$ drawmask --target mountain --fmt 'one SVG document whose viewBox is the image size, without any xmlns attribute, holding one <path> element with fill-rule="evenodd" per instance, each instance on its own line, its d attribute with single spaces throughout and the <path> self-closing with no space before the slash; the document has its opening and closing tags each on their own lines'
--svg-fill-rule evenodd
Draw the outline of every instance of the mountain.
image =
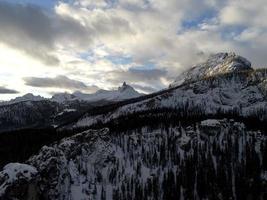
<svg viewBox="0 0 267 200">
<path fill-rule="evenodd" d="M 9 104 L 0 105 L 0 133 L 2 132 L 22 129 L 29 128 L 34 128 L 55 127 L 63 123 L 71 121 L 75 118 L 80 115 L 86 110 L 96 106 L 94 103 L 81 102 L 77 101 L 73 101 L 66 104 L 56 102 L 46 99 L 42 99 L 34 101 L 27 99 L 27 100 L 9 103 Z M 99 105 L 102 105 L 103 102 L 98 102 Z"/>
<path fill-rule="evenodd" d="M 60 103 L 68 101 L 77 100 L 82 101 L 93 102 L 102 100 L 109 101 L 119 101 L 132 98 L 138 97 L 144 94 L 138 93 L 134 88 L 124 82 L 123 85 L 116 90 L 102 90 L 104 89 L 99 90 L 95 93 L 89 94 L 87 94 L 77 91 L 72 94 L 64 93 L 59 93 L 54 95 L 51 99 L 53 101 L 60 102 Z"/>
<path fill-rule="evenodd" d="M 49 100 L 55 102 L 61 103 L 78 100 L 79 101 L 89 101 L 87 102 L 99 101 L 103 100 L 110 101 L 119 101 L 132 98 L 138 97 L 145 94 L 142 94 L 138 92 L 131 86 L 123 82 L 122 86 L 118 87 L 118 89 L 116 90 L 105 90 L 101 89 L 94 93 L 88 94 L 77 91 L 71 94 L 66 92 L 62 93 L 57 93 L 53 95 L 50 99 L 39 96 L 40 95 L 36 96 L 31 93 L 26 94 L 20 97 L 16 97 L 15 99 L 11 99 L 10 101 L 4 101 L 0 102 L 0 106 L 3 105 L 8 105 L 23 102 L 31 102 L 36 101 Z"/>
<path fill-rule="evenodd" d="M 185 125 L 171 126 L 164 128 L 159 126 L 153 128 L 149 126 L 124 132 L 113 132 L 108 129 L 88 130 L 71 137 L 63 139 L 59 143 L 43 147 L 40 152 L 29 159 L 25 164 L 13 163 L 6 165 L 0 175 L 0 195 L 4 199 L 68 199 L 72 200 L 91 199 L 118 199 L 212 199 L 265 199 L 267 184 L 267 150 L 266 135 L 259 131 L 251 131 L 246 129 L 244 124 L 230 120 L 220 120 L 210 119 L 193 123 L 189 126 Z"/>
<path fill-rule="evenodd" d="M 69 122 L 89 109 L 93 107 L 99 106 L 110 103 L 140 96 L 141 94 L 125 83 L 116 90 L 109 91 L 107 90 L 100 90 L 93 94 L 84 94 L 80 92 L 76 92 L 72 94 L 66 93 L 60 93 L 53 95 L 53 97 L 49 99 L 39 96 L 35 96 L 32 94 L 27 94 L 21 97 L 18 97 L 10 101 L 1 103 L 0 106 L 0 132 L 23 128 L 33 128 L 52 127 L 50 126 L 56 127 L 59 125 Z"/>
<path fill-rule="evenodd" d="M 15 99 L 11 99 L 10 101 L 6 101 L 0 102 L 0 106 L 3 105 L 8 105 L 21 102 L 34 101 L 40 101 L 45 100 L 45 98 L 38 95 L 39 96 L 36 96 L 31 93 L 28 93 L 20 97 L 16 97 Z"/>
<path fill-rule="evenodd" d="M 80 109 L 84 111 L 71 118 L 75 112 L 72 107 L 67 107 L 71 101 L 81 105 L 81 101 L 76 99 L 64 103 L 52 102 L 63 107 L 57 113 L 58 118 L 69 113 L 68 120 L 63 123 L 58 123 L 56 128 L 50 130 L 46 129 L 38 130 L 38 133 L 45 133 L 52 136 L 34 140 L 34 146 L 40 147 L 40 144 L 47 144 L 37 151 L 29 149 L 31 142 L 24 138 L 21 131 L 6 134 L 7 139 L 0 139 L 0 152 L 8 152 L 1 157 L 13 162 L 5 165 L 0 174 L 0 199 L 40 199 L 49 200 L 112 199 L 116 200 L 133 199 L 156 199 L 160 200 L 179 199 L 183 200 L 244 199 L 250 199 L 263 200 L 267 198 L 267 129 L 265 125 L 267 121 L 267 69 L 253 69 L 249 61 L 232 53 L 222 53 L 211 56 L 205 63 L 197 65 L 180 75 L 171 87 L 155 93 L 118 101 L 114 101 Z M 120 94 L 131 94 L 131 89 L 124 83 L 116 92 L 112 92 L 112 98 Z M 96 93 L 97 99 L 107 100 L 110 93 L 103 90 Z M 35 130 L 26 131 L 26 135 L 36 138 Z M 23 146 L 17 151 L 12 151 L 12 147 L 16 148 L 17 144 Z M 14 159 L 14 154 L 25 159 Z M 9 138 L 20 138 L 14 140 Z"/>
<path fill-rule="evenodd" d="M 196 65 L 184 72 L 176 78 L 175 82 L 171 84 L 171 87 L 180 85 L 180 84 L 188 82 L 196 81 L 200 79 L 206 78 L 222 74 L 234 72 L 245 71 L 249 71 L 253 70 L 251 67 L 251 63 L 247 59 L 235 54 L 236 53 L 219 53 L 217 54 L 211 55 L 206 62 Z"/>
<path fill-rule="evenodd" d="M 68 92 L 63 92 L 65 93 L 58 93 L 54 94 L 51 98 L 51 101 L 58 102 L 58 103 L 62 103 L 72 101 L 77 100 L 77 99 L 76 95 L 67 93 Z"/>
</svg>

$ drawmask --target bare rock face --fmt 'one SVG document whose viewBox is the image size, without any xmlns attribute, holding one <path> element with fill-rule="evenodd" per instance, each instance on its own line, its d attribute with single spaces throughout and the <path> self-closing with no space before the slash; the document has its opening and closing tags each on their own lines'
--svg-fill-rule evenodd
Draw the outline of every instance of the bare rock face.
<svg viewBox="0 0 267 200">
<path fill-rule="evenodd" d="M 177 86 L 183 83 L 195 81 L 204 78 L 226 73 L 235 72 L 241 71 L 252 70 L 250 61 L 249 61 L 245 58 L 235 54 L 236 53 L 219 53 L 217 54 L 211 55 L 206 62 L 199 64 L 194 66 L 177 77 L 175 81 L 171 86 Z"/>
</svg>

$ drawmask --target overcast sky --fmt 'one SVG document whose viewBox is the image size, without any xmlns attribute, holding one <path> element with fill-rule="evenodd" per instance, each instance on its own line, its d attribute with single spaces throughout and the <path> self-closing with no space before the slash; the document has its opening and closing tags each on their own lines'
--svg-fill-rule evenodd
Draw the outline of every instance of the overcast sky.
<svg viewBox="0 0 267 200">
<path fill-rule="evenodd" d="M 57 92 L 72 92 L 78 90 L 85 92 L 94 92 L 100 88 L 111 89 L 120 85 L 124 81 L 132 85 L 141 92 L 152 92 L 166 87 L 180 72 L 204 59 L 211 53 L 224 52 L 235 52 L 249 59 L 255 67 L 265 67 L 267 58 L 267 0 L 227 0 L 223 1 L 219 0 L 68 0 L 61 1 L 51 0 L 0 0 L 0 100 L 6 100 L 29 92 L 47 97 L 51 94 Z"/>
</svg>

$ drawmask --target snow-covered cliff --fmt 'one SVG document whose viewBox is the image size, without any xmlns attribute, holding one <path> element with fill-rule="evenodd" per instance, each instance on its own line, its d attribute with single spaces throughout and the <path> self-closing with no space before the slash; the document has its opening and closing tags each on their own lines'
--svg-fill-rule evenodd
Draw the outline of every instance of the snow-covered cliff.
<svg viewBox="0 0 267 200">
<path fill-rule="evenodd" d="M 63 139 L 60 143 L 43 147 L 38 154 L 29 159 L 27 163 L 31 168 L 37 170 L 38 174 L 34 174 L 34 180 L 28 179 L 23 184 L 27 192 L 27 183 L 34 188 L 40 199 L 59 200 L 106 199 L 110 200 L 131 199 L 244 199 L 250 198 L 255 199 L 263 199 L 266 192 L 267 182 L 266 178 L 267 168 L 266 158 L 267 148 L 266 137 L 261 131 L 248 131 L 243 124 L 230 120 L 220 120 L 210 119 L 205 121 L 194 123 L 189 126 L 177 126 L 166 128 L 155 128 L 145 127 L 120 133 L 116 132 L 111 132 L 107 129 L 86 131 L 69 138 Z M 3 198 L 17 197 L 12 188 L 17 186 L 17 182 L 10 182 L 10 174 L 0 176 L 0 193 Z M 2 174 L 10 167 L 6 166 Z M 24 199 L 29 194 L 25 192 Z M 242 191 L 246 188 L 246 192 Z"/>
</svg>

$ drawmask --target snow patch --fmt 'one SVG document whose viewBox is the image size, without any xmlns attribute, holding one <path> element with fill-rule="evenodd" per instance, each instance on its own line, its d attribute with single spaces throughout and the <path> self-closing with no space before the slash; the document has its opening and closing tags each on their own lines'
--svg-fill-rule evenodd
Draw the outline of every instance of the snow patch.
<svg viewBox="0 0 267 200">
<path fill-rule="evenodd" d="M 5 190 L 13 183 L 20 179 L 31 180 L 37 173 L 37 172 L 36 168 L 30 165 L 18 163 L 10 163 L 6 165 L 0 173 L 0 179 L 2 184 L 0 186 L 0 196 L 5 193 Z"/>
<path fill-rule="evenodd" d="M 220 122 L 218 120 L 214 119 L 206 119 L 208 120 L 201 121 L 201 126 L 211 127 L 215 127 L 220 126 Z"/>
</svg>

